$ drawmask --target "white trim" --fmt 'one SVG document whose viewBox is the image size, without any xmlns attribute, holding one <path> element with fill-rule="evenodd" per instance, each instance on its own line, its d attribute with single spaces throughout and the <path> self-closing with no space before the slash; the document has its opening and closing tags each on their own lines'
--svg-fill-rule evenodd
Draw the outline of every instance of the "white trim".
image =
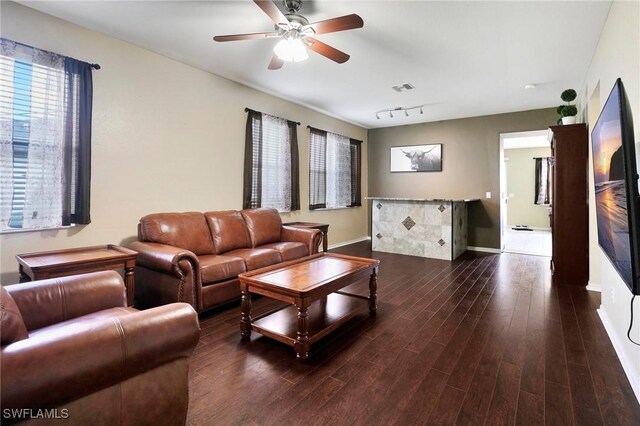
<svg viewBox="0 0 640 426">
<path fill-rule="evenodd" d="M 600 293 L 602 292 L 602 288 L 600 284 L 594 283 L 590 281 L 588 281 L 588 285 L 587 285 L 586 289 L 590 291 L 600 292 Z"/>
<path fill-rule="evenodd" d="M 478 247 L 467 246 L 467 250 L 471 251 L 482 252 L 500 254 L 501 250 L 496 248 Z"/>
<path fill-rule="evenodd" d="M 360 242 L 368 240 L 372 240 L 370 236 L 367 236 L 359 238 L 352 240 L 343 242 L 330 245 L 328 247 L 329 250 L 340 247 Z"/>
<path fill-rule="evenodd" d="M 616 333 L 613 325 L 606 312 L 601 308 L 596 310 L 597 311 L 618 357 L 638 401 L 640 403 L 640 373 L 634 363 L 630 361 L 625 352 L 623 346 Z"/>
</svg>

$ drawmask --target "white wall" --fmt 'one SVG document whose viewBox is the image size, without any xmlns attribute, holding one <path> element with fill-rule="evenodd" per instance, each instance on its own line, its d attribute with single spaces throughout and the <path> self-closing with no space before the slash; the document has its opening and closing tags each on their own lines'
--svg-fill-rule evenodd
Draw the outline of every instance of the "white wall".
<svg viewBox="0 0 640 426">
<path fill-rule="evenodd" d="M 640 38 L 640 2 L 615 1 L 612 6 L 581 92 L 581 98 L 588 99 L 588 110 L 586 115 L 592 128 L 617 78 L 621 78 L 625 86 L 634 118 L 636 153 L 640 155 L 640 50 L 638 42 Z M 602 301 L 600 314 L 637 396 L 640 401 L 640 348 L 628 341 L 626 334 L 629 324 L 631 294 L 598 245 L 595 206 L 595 196 L 593 190 L 593 172 L 591 167 L 589 200 L 590 234 L 590 284 L 602 289 Z M 632 335 L 635 341 L 640 341 L 640 300 L 635 301 L 636 320 Z"/>
<path fill-rule="evenodd" d="M 282 216 L 284 221 L 305 220 L 329 223 L 329 243 L 333 244 L 363 238 L 367 235 L 367 202 L 362 208 L 308 212 L 308 124 L 364 141 L 362 165 L 362 195 L 367 195 L 367 130 L 263 93 L 102 34 L 97 33 L 12 2 L 1 1 L 0 6 L 0 36 L 33 46 L 101 65 L 102 69 L 94 72 L 94 86 L 91 224 L 70 229 L 4 234 L 0 236 L 2 283 L 17 282 L 16 254 L 108 243 L 127 244 L 135 239 L 138 218 L 153 212 L 237 209 L 242 208 L 243 162 L 246 107 L 301 122 L 298 132 L 300 160 L 301 211 Z"/>
<path fill-rule="evenodd" d="M 526 225 L 532 228 L 550 228 L 549 207 L 545 205 L 538 205 L 534 203 L 535 197 L 535 157 L 547 157 L 551 155 L 551 147 L 541 147 L 537 148 L 521 148 L 504 150 L 507 185 L 506 191 L 509 197 L 507 207 L 507 226 Z"/>
</svg>

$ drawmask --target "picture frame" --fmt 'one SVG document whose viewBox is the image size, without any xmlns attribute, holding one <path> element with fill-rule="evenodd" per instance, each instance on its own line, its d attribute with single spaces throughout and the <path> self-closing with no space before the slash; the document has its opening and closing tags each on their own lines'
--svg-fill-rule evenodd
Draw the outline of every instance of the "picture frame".
<svg viewBox="0 0 640 426">
<path fill-rule="evenodd" d="M 426 144 L 424 145 L 415 145 L 390 147 L 390 172 L 442 172 L 442 144 Z"/>
</svg>

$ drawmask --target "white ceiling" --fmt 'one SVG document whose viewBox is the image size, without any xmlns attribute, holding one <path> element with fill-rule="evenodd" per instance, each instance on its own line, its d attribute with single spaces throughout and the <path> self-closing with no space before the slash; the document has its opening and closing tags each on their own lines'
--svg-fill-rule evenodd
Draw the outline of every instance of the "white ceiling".
<svg viewBox="0 0 640 426">
<path fill-rule="evenodd" d="M 300 12 L 313 22 L 353 13 L 360 15 L 365 23 L 362 29 L 316 36 L 322 41 L 351 55 L 351 60 L 340 65 L 310 51 L 310 60 L 293 64 L 287 63 L 278 71 L 267 70 L 276 39 L 219 43 L 212 41 L 213 35 L 273 31 L 271 20 L 250 0 L 230 1 L 18 1 L 25 5 L 159 53 L 166 56 L 260 90 L 368 128 L 383 127 L 551 107 L 560 104 L 559 94 L 566 88 L 579 89 L 583 82 L 610 6 L 611 1 L 472 1 L 468 2 L 394 1 L 304 1 Z M 423 104 L 425 108 L 422 116 L 415 111 L 408 117 L 403 115 L 375 117 L 376 111 Z M 390 86 L 411 82 L 417 89 L 399 94 Z M 530 82 L 538 87 L 530 91 L 523 88 Z"/>
</svg>

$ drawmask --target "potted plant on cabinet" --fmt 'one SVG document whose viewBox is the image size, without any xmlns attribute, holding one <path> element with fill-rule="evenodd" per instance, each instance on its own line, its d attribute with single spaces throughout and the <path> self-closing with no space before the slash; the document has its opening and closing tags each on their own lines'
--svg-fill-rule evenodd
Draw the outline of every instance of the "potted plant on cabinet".
<svg viewBox="0 0 640 426">
<path fill-rule="evenodd" d="M 570 103 L 575 100 L 577 96 L 576 90 L 571 89 L 567 89 L 561 93 L 561 99 L 567 103 L 562 105 L 558 106 L 556 110 L 560 117 L 558 120 L 558 124 L 562 123 L 563 125 L 572 124 L 576 124 L 577 107 Z"/>
</svg>

